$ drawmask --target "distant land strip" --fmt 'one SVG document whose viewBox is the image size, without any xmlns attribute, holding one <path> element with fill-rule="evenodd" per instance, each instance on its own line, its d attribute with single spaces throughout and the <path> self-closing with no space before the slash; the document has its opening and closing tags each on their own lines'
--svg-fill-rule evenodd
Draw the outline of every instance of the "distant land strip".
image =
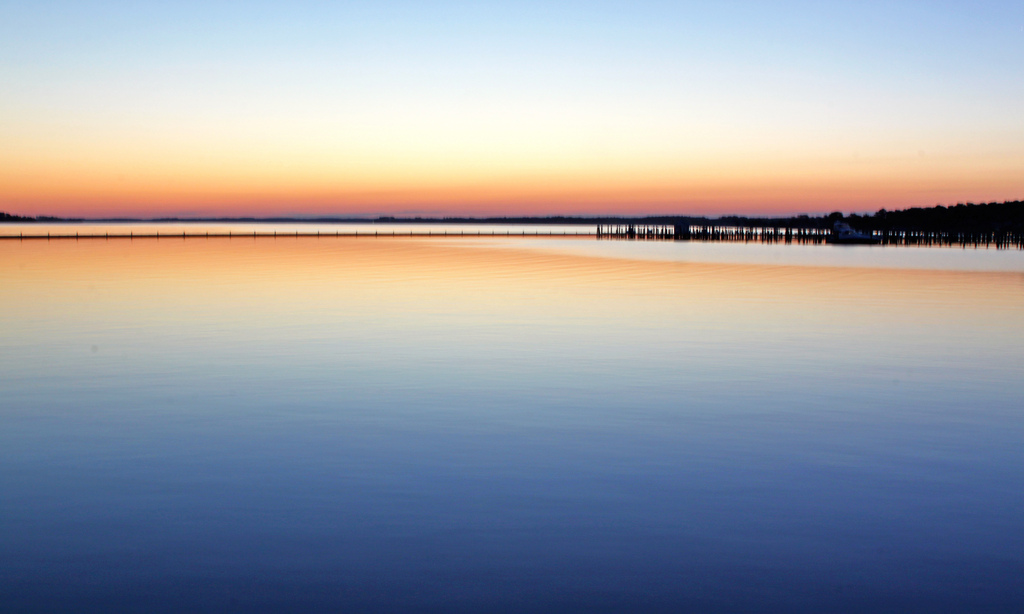
<svg viewBox="0 0 1024 614">
<path fill-rule="evenodd" d="M 637 216 L 605 216 L 475 217 L 407 217 L 385 216 L 374 218 L 319 217 L 208 217 L 186 218 L 167 217 L 159 218 L 66 218 L 47 216 L 22 216 L 0 212 L 0 222 L 81 223 L 113 222 L 160 223 L 210 222 L 227 223 L 330 223 L 363 224 L 381 223 L 448 224 L 633 224 L 738 226 L 756 228 L 774 228 L 831 229 L 836 221 L 843 220 L 855 228 L 866 231 L 900 231 L 962 233 L 1024 233 L 1024 200 L 978 204 L 970 203 L 889 211 L 882 209 L 873 214 L 853 214 L 846 216 L 839 211 L 820 216 L 801 215 L 786 217 L 753 217 L 730 215 L 718 217 L 671 215 Z"/>
</svg>

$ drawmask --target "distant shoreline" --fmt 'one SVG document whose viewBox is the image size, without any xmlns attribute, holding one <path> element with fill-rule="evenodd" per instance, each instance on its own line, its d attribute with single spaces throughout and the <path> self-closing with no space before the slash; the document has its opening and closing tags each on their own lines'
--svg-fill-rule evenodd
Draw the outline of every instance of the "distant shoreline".
<svg viewBox="0 0 1024 614">
<path fill-rule="evenodd" d="M 851 214 L 845 217 L 840 211 L 821 216 L 755 217 L 732 215 L 718 217 L 673 215 L 631 216 L 574 216 L 408 217 L 386 216 L 376 218 L 328 217 L 201 217 L 189 218 L 173 217 L 149 218 L 64 218 L 48 216 L 21 216 L 0 212 L 0 223 L 190 223 L 323 224 L 477 224 L 585 225 L 606 224 L 705 224 L 768 228 L 779 227 L 817 229 L 831 229 L 836 220 L 844 220 L 855 228 L 866 230 L 893 230 L 979 232 L 1024 232 L 1024 201 L 1006 201 L 1001 203 L 967 204 L 888 211 L 882 209 L 872 215 Z"/>
</svg>

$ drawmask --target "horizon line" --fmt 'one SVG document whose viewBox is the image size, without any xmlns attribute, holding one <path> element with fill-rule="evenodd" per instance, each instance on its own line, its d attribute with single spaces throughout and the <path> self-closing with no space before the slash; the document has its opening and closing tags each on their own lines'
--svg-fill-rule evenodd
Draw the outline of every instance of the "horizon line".
<svg viewBox="0 0 1024 614">
<path fill-rule="evenodd" d="M 140 217 L 109 216 L 103 217 L 69 217 L 42 215 L 27 216 L 0 211 L 0 222 L 141 222 L 150 223 L 173 222 L 217 222 L 290 223 L 369 223 L 384 222 L 389 223 L 474 222 L 549 221 L 555 220 L 584 223 L 607 220 L 688 219 L 717 220 L 729 219 L 776 220 L 826 218 L 839 214 L 843 216 L 872 216 L 882 212 L 890 212 L 971 206 L 1020 203 L 1024 200 L 1010 200 L 976 203 L 968 201 L 951 205 L 937 204 L 931 207 L 913 207 L 889 210 L 881 208 L 876 211 L 857 211 L 845 212 L 837 210 L 827 213 L 797 213 L 786 215 L 749 215 L 734 213 L 715 216 L 674 213 L 654 213 L 639 215 L 597 215 L 575 214 L 470 216 L 451 215 L 431 216 L 418 215 L 407 217 L 399 215 L 368 215 L 345 216 L 323 215 L 259 216 L 180 216 Z"/>
</svg>

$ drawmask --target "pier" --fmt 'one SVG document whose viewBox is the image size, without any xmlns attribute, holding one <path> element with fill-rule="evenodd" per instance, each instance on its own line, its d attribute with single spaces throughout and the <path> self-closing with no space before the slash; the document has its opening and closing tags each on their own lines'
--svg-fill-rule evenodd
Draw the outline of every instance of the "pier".
<svg viewBox="0 0 1024 614">
<path fill-rule="evenodd" d="M 782 242 L 823 243 L 831 233 L 825 230 L 813 228 L 749 227 L 726 225 L 697 225 L 685 224 L 663 225 L 627 224 L 598 225 L 596 236 L 600 239 L 671 240 L 760 242 L 769 243 Z"/>
<path fill-rule="evenodd" d="M 687 238 L 688 226 L 684 225 L 650 224 L 598 224 L 595 234 L 598 239 L 621 239 L 644 240 L 678 240 Z"/>
<path fill-rule="evenodd" d="M 826 228 L 771 226 L 695 225 L 636 224 L 599 224 L 595 234 L 598 239 L 696 241 L 819 244 L 828 243 L 834 232 Z M 1024 249 L 1024 233 L 1006 232 L 937 232 L 906 230 L 875 230 L 868 233 L 882 245 L 924 246 L 994 247 L 998 249 Z"/>
<path fill-rule="evenodd" d="M 877 237 L 882 245 L 933 246 L 992 247 L 999 249 L 1024 249 L 1024 233 L 1006 232 L 939 232 L 886 230 L 873 232 L 873 236 Z"/>
</svg>

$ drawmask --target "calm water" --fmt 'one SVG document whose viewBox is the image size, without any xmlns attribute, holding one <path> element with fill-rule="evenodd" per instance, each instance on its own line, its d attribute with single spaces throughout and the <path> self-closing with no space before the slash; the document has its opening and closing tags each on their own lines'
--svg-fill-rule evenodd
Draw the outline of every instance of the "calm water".
<svg viewBox="0 0 1024 614">
<path fill-rule="evenodd" d="M 417 611 L 1014 612 L 1024 604 L 1024 251 L 604 242 L 579 239 L 313 239 L 0 242 L 0 611 L 100 612 Z"/>
</svg>

